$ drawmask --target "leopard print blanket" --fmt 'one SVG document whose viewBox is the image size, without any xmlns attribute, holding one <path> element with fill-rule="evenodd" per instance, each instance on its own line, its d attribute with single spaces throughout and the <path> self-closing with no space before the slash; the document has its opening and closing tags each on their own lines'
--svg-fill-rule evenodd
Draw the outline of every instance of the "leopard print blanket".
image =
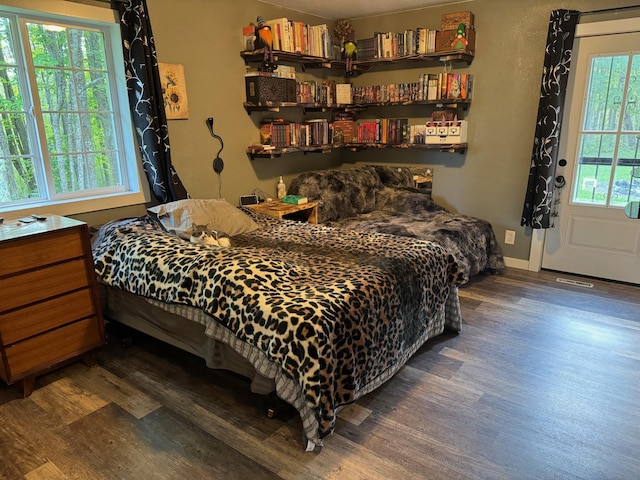
<svg viewBox="0 0 640 480">
<path fill-rule="evenodd" d="M 265 217 L 248 212 L 260 226 L 257 230 L 233 237 L 232 247 L 224 248 L 191 243 L 164 231 L 147 216 L 111 222 L 102 227 L 93 242 L 95 269 L 100 280 L 108 285 L 164 302 L 190 305 L 201 309 L 244 341 L 258 348 L 288 376 L 300 384 L 307 404 L 317 417 L 320 439 L 334 430 L 337 409 L 354 401 L 367 385 L 404 357 L 402 353 L 415 346 L 443 306 L 453 286 L 461 283 L 463 276 L 452 256 L 436 243 L 382 234 L 370 234 Z"/>
</svg>

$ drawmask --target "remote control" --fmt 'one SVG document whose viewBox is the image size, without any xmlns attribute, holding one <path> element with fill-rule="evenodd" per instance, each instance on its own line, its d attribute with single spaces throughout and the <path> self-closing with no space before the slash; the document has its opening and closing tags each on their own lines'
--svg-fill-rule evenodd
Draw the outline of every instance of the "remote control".
<svg viewBox="0 0 640 480">
<path fill-rule="evenodd" d="M 19 219 L 19 222 L 24 223 L 31 223 L 35 221 L 35 219 L 31 217 L 24 217 Z"/>
<path fill-rule="evenodd" d="M 48 218 L 46 216 L 42 216 L 37 214 L 33 214 L 30 216 L 36 220 L 40 221 L 44 221 Z"/>
</svg>

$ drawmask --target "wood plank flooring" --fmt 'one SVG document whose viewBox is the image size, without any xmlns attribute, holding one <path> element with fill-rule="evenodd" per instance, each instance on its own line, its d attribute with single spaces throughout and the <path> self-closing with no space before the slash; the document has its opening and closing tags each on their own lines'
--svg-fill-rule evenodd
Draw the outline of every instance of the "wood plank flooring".
<svg viewBox="0 0 640 480">
<path fill-rule="evenodd" d="M 0 479 L 281 479 L 640 479 L 640 291 L 638 287 L 588 279 L 593 289 L 557 283 L 557 277 L 583 279 L 553 272 L 535 273 L 512 269 L 504 275 L 478 277 L 460 291 L 464 328 L 460 335 L 446 334 L 427 343 L 393 379 L 355 404 L 341 411 L 335 434 L 326 439 L 323 449 L 309 454 L 303 451 L 301 423 L 294 409 L 285 405 L 276 419 L 265 418 L 269 399 L 250 393 L 247 380 L 229 373 L 208 370 L 200 359 L 142 335 L 135 335 L 132 347 L 122 345 L 123 330 L 109 327 L 109 343 L 97 352 L 98 367 L 87 367 L 81 361 L 37 379 L 35 392 L 24 400 L 16 387 L 0 385 Z"/>
</svg>

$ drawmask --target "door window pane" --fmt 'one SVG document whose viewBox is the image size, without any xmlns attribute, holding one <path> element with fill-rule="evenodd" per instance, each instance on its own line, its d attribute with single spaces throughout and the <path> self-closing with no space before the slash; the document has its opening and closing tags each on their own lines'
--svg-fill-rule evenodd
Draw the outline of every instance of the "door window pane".
<svg viewBox="0 0 640 480">
<path fill-rule="evenodd" d="M 611 134 L 582 134 L 581 139 L 576 177 L 574 185 L 574 202 L 602 205 L 606 204 L 612 165 L 616 136 Z"/>
<path fill-rule="evenodd" d="M 608 56 L 606 57 L 597 57 L 592 60 L 584 124 L 584 131 L 614 131 L 618 129 L 619 118 L 622 105 L 628 61 L 628 56 Z"/>
<path fill-rule="evenodd" d="M 625 113 L 623 118 L 622 131 L 640 131 L 640 55 L 637 54 L 633 56 L 629 78 L 629 83 L 625 109 Z"/>
<path fill-rule="evenodd" d="M 640 108 L 638 104 L 640 91 L 640 54 L 624 54 L 592 57 L 591 61 L 582 128 L 580 135 L 576 174 L 573 187 L 573 202 L 587 204 L 618 207 L 623 207 L 631 200 L 640 196 L 640 180 L 636 175 L 640 167 Z"/>
</svg>

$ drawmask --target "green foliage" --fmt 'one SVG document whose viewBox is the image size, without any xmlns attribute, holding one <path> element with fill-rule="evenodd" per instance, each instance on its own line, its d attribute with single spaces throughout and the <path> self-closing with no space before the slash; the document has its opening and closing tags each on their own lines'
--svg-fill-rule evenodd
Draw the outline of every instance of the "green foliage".
<svg viewBox="0 0 640 480">
<path fill-rule="evenodd" d="M 122 183 L 116 150 L 113 108 L 110 95 L 103 35 L 100 31 L 86 30 L 32 22 L 26 22 L 32 62 L 35 68 L 37 90 L 34 94 L 41 109 L 44 129 L 40 137 L 46 140 L 55 191 L 61 193 L 112 187 Z M 27 113 L 21 90 L 20 76 L 27 73 L 19 71 L 14 59 L 11 25 L 8 19 L 0 17 L 0 113 L 0 183 L 0 203 L 42 197 L 37 180 L 40 176 L 33 157 L 15 158 L 39 150 L 28 144 L 34 137 L 26 132 L 37 127 Z"/>
</svg>

